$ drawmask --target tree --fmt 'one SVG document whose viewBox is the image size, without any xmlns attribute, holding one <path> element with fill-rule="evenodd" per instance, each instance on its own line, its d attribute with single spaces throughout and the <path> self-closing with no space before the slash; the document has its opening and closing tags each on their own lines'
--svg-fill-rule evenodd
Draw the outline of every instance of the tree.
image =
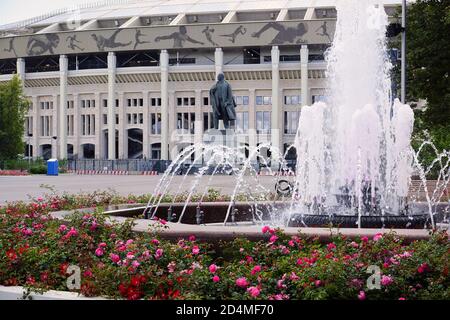
<svg viewBox="0 0 450 320">
<path fill-rule="evenodd" d="M 21 80 L 15 75 L 12 80 L 6 84 L 0 86 L 0 159 L 15 159 L 24 152 L 24 140 L 23 142 L 25 114 L 29 106 L 29 102 L 24 95 Z"/>
<path fill-rule="evenodd" d="M 422 114 L 418 113 L 427 128 L 431 129 L 435 126 L 441 126 L 450 127 L 450 84 L 449 80 L 450 62 L 450 0 L 418 0 L 409 5 L 407 17 L 407 81 L 408 101 L 417 101 L 424 98 L 427 102 L 426 107 Z"/>
</svg>

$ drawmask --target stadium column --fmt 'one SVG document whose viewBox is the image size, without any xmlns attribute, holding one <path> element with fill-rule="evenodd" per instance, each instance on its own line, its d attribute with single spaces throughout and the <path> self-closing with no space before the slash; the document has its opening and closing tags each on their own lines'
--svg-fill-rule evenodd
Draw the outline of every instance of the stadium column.
<svg viewBox="0 0 450 320">
<path fill-rule="evenodd" d="M 142 140 L 143 146 L 143 157 L 149 159 L 150 157 L 149 135 L 150 122 L 149 115 L 149 91 L 142 91 L 143 99 L 143 142 Z"/>
<path fill-rule="evenodd" d="M 25 63 L 25 59 L 21 58 L 18 58 L 17 61 L 17 66 L 16 64 L 17 70 L 17 74 L 19 78 L 22 82 L 22 86 L 26 85 L 25 84 L 25 76 L 26 72 Z"/>
<path fill-rule="evenodd" d="M 223 73 L 223 62 L 224 58 L 223 51 L 221 48 L 216 48 L 215 51 L 215 66 L 216 78 L 215 77 L 216 81 L 218 76 L 220 73 Z"/>
<path fill-rule="evenodd" d="M 309 105 L 308 82 L 308 69 L 309 51 L 307 45 L 302 45 L 300 50 L 301 72 L 301 104 L 302 106 Z"/>
<path fill-rule="evenodd" d="M 80 139 L 81 133 L 80 122 L 81 124 L 80 118 L 79 95 L 76 93 L 73 94 L 74 112 L 74 129 L 73 127 L 74 132 L 73 155 L 78 157 L 78 159 L 80 159 L 82 155 L 80 153 Z"/>
<path fill-rule="evenodd" d="M 215 80 L 217 81 L 218 75 L 221 73 L 223 73 L 223 62 L 224 58 L 223 51 L 221 48 L 216 48 L 215 53 L 215 72 L 216 72 L 215 76 Z M 224 130 L 225 128 L 223 122 L 224 121 L 219 121 L 219 130 Z"/>
<path fill-rule="evenodd" d="M 128 159 L 128 137 L 127 126 L 128 120 L 127 113 L 131 110 L 129 110 L 127 102 L 125 98 L 125 94 L 121 91 L 119 94 L 119 116 L 118 137 L 119 141 L 118 142 L 118 147 L 119 151 L 118 154 L 120 159 Z"/>
<path fill-rule="evenodd" d="M 60 55 L 59 59 L 60 79 L 59 114 L 59 140 L 59 159 L 67 159 L 67 94 L 68 64 L 68 60 L 66 55 Z"/>
<path fill-rule="evenodd" d="M 197 89 L 196 91 L 195 89 L 195 111 L 194 134 L 194 145 L 196 146 L 200 146 L 202 145 L 203 137 L 202 133 L 203 129 L 202 122 L 202 97 L 201 90 Z M 195 157 L 196 160 L 202 153 L 202 148 L 196 148 Z M 201 158 L 196 161 L 196 164 L 202 164 L 202 160 Z"/>
<path fill-rule="evenodd" d="M 101 136 L 102 118 L 102 113 L 101 96 L 99 92 L 95 93 L 95 105 L 96 109 L 95 120 L 93 126 L 93 131 L 95 135 L 95 159 L 100 159 L 101 157 L 101 151 L 102 149 L 101 140 L 102 134 Z"/>
<path fill-rule="evenodd" d="M 249 89 L 249 110 L 248 108 L 249 116 L 248 130 L 249 144 L 249 157 L 251 153 L 251 152 L 255 150 L 257 146 L 256 120 L 256 91 L 254 88 L 250 88 L 252 89 Z M 255 163 L 257 160 L 256 154 L 255 153 L 252 157 L 251 162 Z"/>
<path fill-rule="evenodd" d="M 116 57 L 113 52 L 109 52 L 108 57 L 108 110 L 107 116 L 108 130 L 108 159 L 112 160 L 116 158 L 115 146 L 116 148 L 115 139 L 115 106 L 116 74 Z"/>
<path fill-rule="evenodd" d="M 280 52 L 278 46 L 273 46 L 271 51 L 272 69 L 272 101 L 271 124 L 271 143 L 272 163 L 272 167 L 278 169 L 278 164 L 276 161 L 280 146 L 280 116 L 281 112 L 280 107 L 280 84 L 279 86 L 280 78 L 279 70 Z"/>
<path fill-rule="evenodd" d="M 51 134 L 51 143 L 52 149 L 51 147 L 52 158 L 55 159 L 58 157 L 58 149 L 60 137 L 58 135 L 58 118 L 59 114 L 58 109 L 58 96 L 59 95 L 55 94 L 52 97 L 52 107 L 53 105 L 52 112 Z M 54 140 L 53 137 L 57 137 Z"/>
<path fill-rule="evenodd" d="M 40 156 L 39 151 L 39 135 L 40 121 L 39 123 L 40 118 L 39 115 L 40 107 L 38 104 L 38 99 L 37 95 L 32 97 L 32 102 L 34 114 L 33 119 L 33 133 L 32 131 L 33 137 L 33 158 L 36 158 Z"/>
<path fill-rule="evenodd" d="M 167 50 L 162 50 L 160 54 L 160 61 L 161 83 L 161 160 L 169 160 L 169 112 L 168 114 L 169 103 L 168 89 L 169 55 Z"/>
</svg>

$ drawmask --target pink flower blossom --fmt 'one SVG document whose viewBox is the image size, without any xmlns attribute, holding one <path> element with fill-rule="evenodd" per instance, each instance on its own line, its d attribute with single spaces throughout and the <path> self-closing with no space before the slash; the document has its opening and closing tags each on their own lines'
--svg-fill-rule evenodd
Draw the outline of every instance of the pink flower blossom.
<svg viewBox="0 0 450 320">
<path fill-rule="evenodd" d="M 154 239 L 150 242 L 153 242 L 151 243 L 157 246 L 160 244 L 160 241 L 156 239 Z"/>
<path fill-rule="evenodd" d="M 192 236 L 189 236 L 188 240 L 192 242 L 196 240 L 196 239 L 195 235 L 190 235 Z"/>
<path fill-rule="evenodd" d="M 140 266 L 140 263 L 136 260 L 135 259 L 132 263 L 132 265 L 135 269 L 136 268 Z"/>
<path fill-rule="evenodd" d="M 107 247 L 107 244 L 103 242 L 99 244 L 99 247 L 103 248 Z"/>
<path fill-rule="evenodd" d="M 248 282 L 246 278 L 245 277 L 241 277 L 237 279 L 236 280 L 236 284 L 238 287 L 245 288 L 248 286 Z"/>
<path fill-rule="evenodd" d="M 381 283 L 383 286 L 387 286 L 393 283 L 393 281 L 392 277 L 384 275 L 382 275 L 381 279 Z"/>
<path fill-rule="evenodd" d="M 357 243 L 353 241 L 349 244 L 352 248 L 358 248 L 359 247 L 358 243 Z"/>
<path fill-rule="evenodd" d="M 215 284 L 216 283 L 220 281 L 220 277 L 216 275 L 214 276 L 213 276 L 212 280 Z"/>
<path fill-rule="evenodd" d="M 249 287 L 247 290 L 247 291 L 252 297 L 256 297 L 259 296 L 260 292 L 260 290 L 256 287 L 252 286 L 254 287 Z"/>
<path fill-rule="evenodd" d="M 215 273 L 217 270 L 217 266 L 215 264 L 211 264 L 209 267 L 209 271 L 212 273 Z"/>
<path fill-rule="evenodd" d="M 193 246 L 192 251 L 193 254 L 196 255 L 200 253 L 200 250 L 198 246 Z"/>
<path fill-rule="evenodd" d="M 157 249 L 155 253 L 155 259 L 158 260 L 162 257 L 163 253 L 163 249 Z"/>
<path fill-rule="evenodd" d="M 316 287 L 318 287 L 322 285 L 322 281 L 321 280 L 317 280 L 314 282 Z"/>
<path fill-rule="evenodd" d="M 128 252 L 126 256 L 127 259 L 130 260 L 134 259 L 135 257 L 134 253 L 132 252 Z"/>
<path fill-rule="evenodd" d="M 369 239 L 368 238 L 367 236 L 363 236 L 362 238 L 361 236 L 361 241 L 365 243 L 367 243 Z"/>
<path fill-rule="evenodd" d="M 401 297 L 397 300 L 407 300 L 405 299 L 407 298 Z"/>
<path fill-rule="evenodd" d="M 270 231 L 270 227 L 268 226 L 264 226 L 262 229 L 262 233 L 266 233 Z"/>
<path fill-rule="evenodd" d="M 273 243 L 277 241 L 278 239 L 279 238 L 275 235 L 272 235 L 269 240 L 270 243 Z"/>
<path fill-rule="evenodd" d="M 25 236 L 30 236 L 34 233 L 33 232 L 30 228 L 26 228 L 22 230 L 22 234 Z"/>
<path fill-rule="evenodd" d="M 366 299 L 366 295 L 364 291 L 360 291 L 358 295 L 358 299 L 361 300 L 361 301 Z"/>
<path fill-rule="evenodd" d="M 255 266 L 254 266 L 251 272 L 252 276 L 253 275 L 261 271 L 261 266 L 257 265 Z"/>
<path fill-rule="evenodd" d="M 111 258 L 112 262 L 117 263 L 121 260 L 120 259 L 119 255 L 112 253 L 110 255 L 110 260 Z"/>
<path fill-rule="evenodd" d="M 168 265 L 168 267 L 167 265 L 168 271 L 169 273 L 173 273 L 174 272 L 176 267 L 176 263 L 173 261 L 171 261 Z"/>
<path fill-rule="evenodd" d="M 93 272 L 92 274 L 91 270 L 86 270 L 83 274 L 83 276 L 88 278 L 93 276 Z"/>
<path fill-rule="evenodd" d="M 289 246 L 294 247 L 295 246 L 295 242 L 292 240 L 291 239 L 288 243 Z"/>
<path fill-rule="evenodd" d="M 95 255 L 101 257 L 99 256 L 103 256 L 104 252 L 105 251 L 101 248 L 97 248 L 95 251 Z"/>
<path fill-rule="evenodd" d="M 290 276 L 290 280 L 292 281 L 296 281 L 300 279 L 299 278 L 296 274 L 295 272 L 292 272 Z"/>
<path fill-rule="evenodd" d="M 329 243 L 327 246 L 327 250 L 331 251 L 332 250 L 336 248 L 336 245 L 333 243 Z"/>
<path fill-rule="evenodd" d="M 378 233 L 373 237 L 373 241 L 377 242 L 378 241 L 381 239 L 382 239 L 383 235 L 382 233 Z"/>
<path fill-rule="evenodd" d="M 59 232 L 61 233 L 67 230 L 68 229 L 66 225 L 63 224 L 59 226 L 58 231 Z"/>
</svg>

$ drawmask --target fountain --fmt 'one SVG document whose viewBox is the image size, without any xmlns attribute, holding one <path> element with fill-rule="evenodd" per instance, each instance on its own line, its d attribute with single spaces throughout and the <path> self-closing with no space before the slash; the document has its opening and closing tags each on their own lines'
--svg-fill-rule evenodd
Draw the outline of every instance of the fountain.
<svg viewBox="0 0 450 320">
<path fill-rule="evenodd" d="M 436 219 L 443 220 L 443 214 L 448 206 L 441 201 L 450 180 L 449 153 L 436 154 L 436 160 L 428 167 L 422 166 L 418 160 L 422 149 L 430 146 L 431 142 L 425 142 L 418 152 L 414 152 L 411 141 L 415 114 L 410 107 L 396 99 L 392 99 L 390 74 L 391 66 L 387 53 L 386 30 L 388 19 L 383 7 L 373 0 L 336 1 L 338 17 L 333 44 L 326 54 L 329 89 L 327 101 L 303 107 L 299 121 L 299 127 L 294 145 L 298 155 L 294 180 L 281 190 L 281 197 L 275 199 L 272 193 L 260 181 L 254 165 L 255 158 L 267 163 L 262 154 L 263 148 L 270 148 L 270 144 L 262 144 L 256 148 L 245 147 L 248 154 L 246 158 L 238 142 L 230 145 L 221 143 L 207 143 L 186 148 L 172 163 L 160 180 L 144 212 L 147 219 L 160 216 L 179 223 L 213 224 L 220 222 L 235 225 L 239 221 L 246 221 L 284 226 L 306 226 L 321 227 L 330 225 L 343 227 L 410 228 L 436 227 Z M 203 201 L 213 178 L 220 174 L 234 175 L 236 182 L 233 193 L 228 202 L 208 204 Z M 189 192 L 184 203 L 176 203 L 175 198 L 170 204 L 161 204 L 162 200 L 178 171 L 195 153 L 195 159 L 190 165 L 183 178 L 176 195 L 180 194 L 182 185 L 191 182 Z M 268 165 L 269 174 L 273 175 L 274 185 L 280 180 L 280 176 L 294 174 L 287 164 L 284 155 L 272 149 L 272 161 L 281 164 L 276 173 Z M 426 200 L 413 197 L 411 189 L 413 174 L 420 178 L 418 190 L 422 188 Z M 431 195 L 428 189 L 427 176 L 435 166 L 439 166 L 438 175 Z M 187 179 L 189 174 L 202 159 L 207 159 L 195 174 L 194 179 Z M 205 175 L 210 175 L 205 185 L 200 182 Z M 195 192 L 200 192 L 200 199 L 192 200 Z"/>
</svg>

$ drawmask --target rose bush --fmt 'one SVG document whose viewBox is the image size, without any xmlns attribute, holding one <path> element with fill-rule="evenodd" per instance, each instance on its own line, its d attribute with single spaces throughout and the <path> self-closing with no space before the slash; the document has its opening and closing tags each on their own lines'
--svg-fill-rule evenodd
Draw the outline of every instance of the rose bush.
<svg viewBox="0 0 450 320">
<path fill-rule="evenodd" d="M 159 228 L 167 228 L 165 221 L 159 219 L 158 227 L 147 233 L 132 233 L 133 220 L 118 224 L 108 220 L 98 212 L 90 214 L 75 213 L 64 222 L 51 218 L 50 211 L 88 207 L 100 207 L 116 203 L 144 202 L 145 197 L 122 197 L 109 193 L 97 193 L 78 195 L 57 195 L 53 193 L 28 203 L 20 202 L 9 204 L 0 209 L 0 284 L 8 286 L 19 285 L 42 291 L 51 290 L 67 290 L 67 269 L 71 264 L 81 268 L 81 288 L 79 292 L 87 296 L 103 296 L 116 299 L 355 299 L 363 300 L 380 299 L 449 299 L 448 257 L 450 249 L 447 234 L 435 232 L 429 240 L 406 243 L 393 233 L 379 234 L 372 238 L 348 239 L 342 236 L 336 236 L 328 243 L 321 243 L 316 239 L 307 239 L 301 235 L 289 237 L 267 225 L 260 231 L 266 235 L 266 240 L 257 242 L 241 239 L 214 245 L 197 241 L 195 236 L 173 242 L 158 238 Z M 368 290 L 367 283 L 369 266 L 380 267 L 379 288 Z"/>
</svg>

